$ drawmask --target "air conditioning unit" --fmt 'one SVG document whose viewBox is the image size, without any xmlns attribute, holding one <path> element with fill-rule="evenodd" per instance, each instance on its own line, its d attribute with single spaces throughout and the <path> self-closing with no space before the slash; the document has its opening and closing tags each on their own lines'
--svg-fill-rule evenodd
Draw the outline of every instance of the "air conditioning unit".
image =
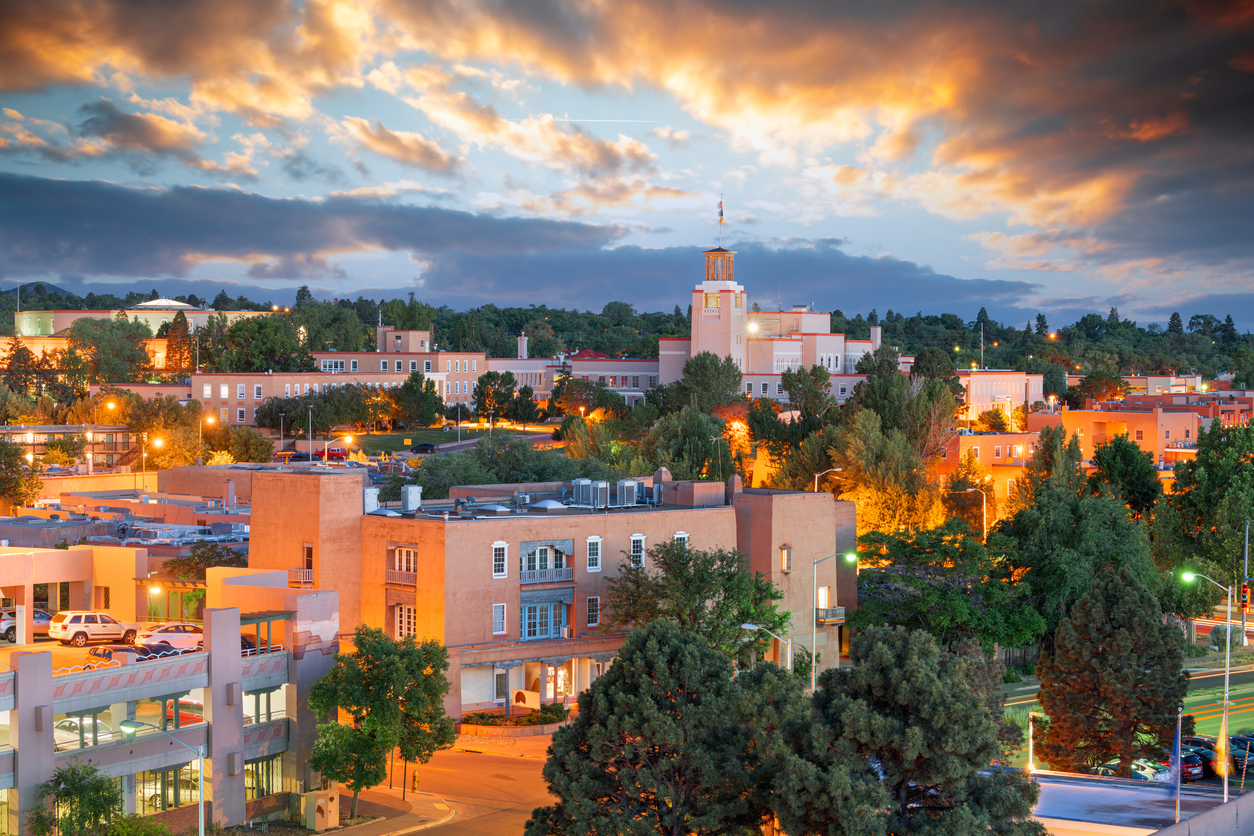
<svg viewBox="0 0 1254 836">
<path fill-rule="evenodd" d="M 592 483 L 590 479 L 581 478 L 572 481 L 572 491 L 575 505 L 592 505 Z"/>
<path fill-rule="evenodd" d="M 637 484 L 634 480 L 620 480 L 617 484 L 617 504 L 621 507 L 632 506 L 636 504 Z"/>
<path fill-rule="evenodd" d="M 402 510 L 409 512 L 417 511 L 421 508 L 422 490 L 422 486 L 416 485 L 404 485 L 402 488 Z"/>
<path fill-rule="evenodd" d="M 653 503 L 660 506 L 663 502 L 663 486 L 660 482 L 653 485 Z"/>
<path fill-rule="evenodd" d="M 363 489 L 363 514 L 369 514 L 379 509 L 379 487 L 369 487 Z"/>
<path fill-rule="evenodd" d="M 523 493 L 517 494 L 517 503 L 520 505 L 526 505 L 530 504 L 530 495 Z"/>
<path fill-rule="evenodd" d="M 610 487 L 608 481 L 597 481 L 592 484 L 592 505 L 597 508 L 608 508 L 610 503 Z"/>
</svg>

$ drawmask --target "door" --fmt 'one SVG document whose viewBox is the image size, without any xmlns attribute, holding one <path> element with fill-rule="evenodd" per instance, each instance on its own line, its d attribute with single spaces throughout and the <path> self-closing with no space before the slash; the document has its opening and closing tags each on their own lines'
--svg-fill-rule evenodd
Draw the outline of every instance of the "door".
<svg viewBox="0 0 1254 836">
<path fill-rule="evenodd" d="M 98 636 L 102 638 L 116 639 L 121 639 L 122 635 L 121 625 L 109 615 L 100 614 L 99 619 L 100 624 Z"/>
<path fill-rule="evenodd" d="M 98 616 L 94 614 L 83 615 L 83 622 L 82 627 L 89 640 L 97 640 L 102 638 Z"/>
</svg>

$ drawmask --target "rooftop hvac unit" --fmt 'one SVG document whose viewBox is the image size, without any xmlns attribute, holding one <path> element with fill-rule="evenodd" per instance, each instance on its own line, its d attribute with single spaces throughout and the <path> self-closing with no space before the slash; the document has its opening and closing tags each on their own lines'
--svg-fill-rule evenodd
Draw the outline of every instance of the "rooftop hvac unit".
<svg viewBox="0 0 1254 836">
<path fill-rule="evenodd" d="M 528 505 L 530 502 L 530 495 L 523 493 L 519 493 L 516 498 L 517 504 L 521 506 L 524 505 Z"/>
<path fill-rule="evenodd" d="M 618 505 L 623 507 L 636 505 L 637 487 L 637 483 L 633 480 L 620 480 L 617 484 L 617 495 Z"/>
<path fill-rule="evenodd" d="M 402 488 L 402 511 L 413 512 L 421 509 L 422 493 L 422 486 L 418 485 L 404 485 Z"/>
<path fill-rule="evenodd" d="M 368 487 L 363 489 L 363 514 L 369 514 L 379 509 L 379 487 Z"/>
<path fill-rule="evenodd" d="M 592 505 L 597 508 L 605 508 L 609 507 L 610 499 L 610 487 L 608 481 L 597 481 L 592 484 Z"/>
<path fill-rule="evenodd" d="M 592 483 L 590 479 L 581 478 L 572 481 L 572 492 L 575 505 L 592 505 Z"/>
<path fill-rule="evenodd" d="M 660 482 L 653 485 L 653 503 L 660 506 L 663 502 L 663 486 Z"/>
</svg>

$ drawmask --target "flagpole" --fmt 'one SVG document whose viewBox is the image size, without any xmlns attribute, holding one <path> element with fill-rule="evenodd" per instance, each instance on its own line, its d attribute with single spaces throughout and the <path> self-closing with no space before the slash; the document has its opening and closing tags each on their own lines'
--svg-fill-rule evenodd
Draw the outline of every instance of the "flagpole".
<svg viewBox="0 0 1254 836">
<path fill-rule="evenodd" d="M 1232 586 L 1227 589 L 1227 600 L 1225 634 L 1225 666 L 1224 689 L 1224 704 L 1221 733 L 1224 759 L 1224 803 L 1229 802 L 1229 773 L 1231 769 L 1231 756 L 1230 752 L 1231 742 L 1229 736 L 1229 689 L 1231 634 L 1231 609 L 1233 601 Z"/>
</svg>

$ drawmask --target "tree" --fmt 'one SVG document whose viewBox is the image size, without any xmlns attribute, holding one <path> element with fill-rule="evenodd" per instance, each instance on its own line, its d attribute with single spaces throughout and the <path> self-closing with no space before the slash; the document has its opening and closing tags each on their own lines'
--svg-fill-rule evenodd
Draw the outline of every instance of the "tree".
<svg viewBox="0 0 1254 836">
<path fill-rule="evenodd" d="M 1098 493 L 1104 486 L 1125 503 L 1135 516 L 1141 517 L 1148 513 L 1162 495 L 1163 489 L 1151 454 L 1143 450 L 1125 434 L 1121 434 L 1094 449 L 1092 462 L 1096 469 L 1088 476 L 1088 485 L 1091 492 Z"/>
<path fill-rule="evenodd" d="M 44 460 L 50 463 L 49 455 L 54 456 L 59 464 L 73 464 L 82 458 L 87 447 L 86 435 L 79 433 L 46 441 Z"/>
<path fill-rule="evenodd" d="M 830 374 L 823 366 L 815 365 L 809 369 L 785 370 L 781 375 L 781 383 L 788 396 L 788 404 L 790 408 L 798 411 L 803 419 L 809 418 L 816 419 L 835 403 L 830 397 Z"/>
<path fill-rule="evenodd" d="M 1098 402 L 1124 398 L 1130 393 L 1130 387 L 1120 376 L 1103 370 L 1095 370 L 1084 377 L 1076 387 L 1076 391 L 1081 401 L 1088 398 Z"/>
<path fill-rule="evenodd" d="M 400 387 L 390 390 L 400 420 L 409 428 L 429 427 L 440 419 L 444 412 L 443 402 L 441 398 L 435 381 L 426 378 L 422 372 L 414 371 Z"/>
<path fill-rule="evenodd" d="M 283 372 L 314 371 L 314 363 L 303 344 L 294 319 L 291 315 L 264 315 L 238 318 L 228 326 L 222 341 L 223 347 L 215 372 Z"/>
<path fill-rule="evenodd" d="M 967 656 L 943 653 L 929 633 L 882 627 L 856 632 L 851 640 L 852 670 L 825 670 L 813 701 L 826 747 L 875 762 L 887 795 L 885 828 L 889 834 L 991 833 L 1044 836 L 1044 827 L 1030 819 L 1039 790 L 1022 775 L 997 772 L 984 777 L 980 774 L 1001 752 L 999 719 L 992 716 L 981 694 L 973 687 L 971 662 Z"/>
<path fill-rule="evenodd" d="M 935 347 L 927 347 L 917 355 L 911 369 L 911 377 L 922 377 L 941 381 L 949 388 L 956 401 L 960 402 L 965 396 L 965 388 L 957 376 L 954 360 L 951 352 Z"/>
<path fill-rule="evenodd" d="M 534 391 L 531 386 L 523 385 L 509 406 L 507 418 L 521 425 L 525 429 L 528 424 L 534 424 L 539 420 L 540 414 L 539 406 L 534 396 Z"/>
<path fill-rule="evenodd" d="M 446 674 L 449 663 L 446 649 L 436 640 L 419 641 L 412 634 L 399 641 L 389 637 L 382 630 L 361 625 L 355 631 L 352 654 L 336 653 L 336 666 L 311 687 L 307 704 L 319 716 L 330 716 L 331 722 L 318 725 L 318 736 L 310 756 L 310 765 L 353 791 L 351 817 L 356 818 L 360 791 L 385 781 L 388 755 L 399 745 L 403 760 L 426 763 L 436 751 L 451 747 L 454 737 L 452 719 L 446 716 L 442 702 L 450 689 Z M 347 714 L 351 725 L 341 725 L 334 713 L 342 711 Z"/>
<path fill-rule="evenodd" d="M 151 363 L 144 343 L 153 336 L 148 326 L 140 321 L 129 321 L 121 310 L 116 319 L 103 319 L 81 318 L 74 321 L 68 329 L 69 344 L 87 363 L 91 379 L 97 382 L 133 382 L 140 379 Z"/>
<path fill-rule="evenodd" d="M 723 422 L 694 407 L 685 407 L 678 412 L 660 418 L 639 445 L 638 454 L 656 467 L 667 467 L 676 480 L 695 480 L 704 479 L 724 481 L 732 474 L 734 464 L 729 446 L 723 436 Z"/>
<path fill-rule="evenodd" d="M 5 439 L 0 439 L 0 498 L 8 499 L 13 504 L 26 506 L 33 505 L 42 491 L 42 482 L 39 477 L 41 470 L 38 462 L 31 464 L 26 461 L 25 452 L 20 446 Z"/>
<path fill-rule="evenodd" d="M 991 484 L 991 473 L 976 456 L 974 450 L 969 450 L 952 473 L 945 479 L 942 497 L 946 513 L 951 517 L 958 517 L 965 521 L 971 530 L 983 532 L 986 523 L 991 527 L 997 519 L 998 502 Z"/>
<path fill-rule="evenodd" d="M 1184 637 L 1178 625 L 1164 623 L 1156 599 L 1136 575 L 1125 567 L 1116 572 L 1097 576 L 1088 591 L 1059 624 L 1051 646 L 1039 657 L 1036 670 L 1041 683 L 1039 699 L 1048 719 L 1036 729 L 1037 750 L 1054 770 L 1069 771 L 1095 766 L 1117 756 L 1120 776 L 1130 776 L 1130 762 L 1139 757 L 1152 757 L 1171 743 L 1178 709 L 1187 691 L 1187 674 L 1183 672 Z"/>
<path fill-rule="evenodd" d="M 1184 324 L 1179 312 L 1173 312 L 1170 316 L 1167 329 L 1169 333 L 1182 335 L 1184 332 Z"/>
<path fill-rule="evenodd" d="M 173 374 L 181 376 L 186 370 L 190 369 L 195 361 L 195 353 L 189 325 L 184 312 L 180 310 L 175 313 L 166 335 L 167 340 L 165 368 Z"/>
<path fill-rule="evenodd" d="M 51 778 L 38 787 L 38 805 L 26 811 L 29 830 L 35 836 L 83 836 L 100 832 L 124 812 L 122 791 L 117 781 L 92 764 L 76 760 L 55 769 Z"/>
<path fill-rule="evenodd" d="M 680 406 L 690 406 L 701 412 L 708 412 L 716 406 L 732 402 L 741 396 L 742 386 L 742 373 L 730 356 L 721 359 L 709 352 L 700 352 L 689 359 L 683 366 L 683 376 L 677 388 L 677 398 Z"/>
<path fill-rule="evenodd" d="M 884 624 L 929 632 L 943 648 L 956 648 L 966 642 L 975 642 L 986 652 L 992 652 L 995 646 L 1024 647 L 1033 643 L 1044 632 L 1045 622 L 1028 602 L 1028 588 L 1015 584 L 1010 564 L 999 548 L 1010 544 L 995 535 L 993 548 L 987 548 L 962 522 L 953 518 L 938 528 L 912 534 L 871 532 L 860 539 L 859 606 L 849 620 L 852 628 Z"/>
<path fill-rule="evenodd" d="M 759 833 L 772 814 L 773 789 L 783 751 L 781 728 L 806 709 L 797 680 L 772 665 L 762 665 L 734 679 L 730 660 L 709 648 L 705 639 L 669 621 L 659 621 L 632 632 L 621 647 L 616 663 L 579 698 L 579 711 L 572 724 L 556 731 L 543 774 L 557 805 L 537 808 L 525 827 L 526 836 L 571 836 L 594 833 L 606 836 L 716 836 L 748 836 Z"/>
<path fill-rule="evenodd" d="M 982 430 L 990 432 L 1004 433 L 1009 430 L 1008 422 L 1005 413 L 999 409 L 992 409 L 981 412 L 978 417 L 978 421 Z"/>
<path fill-rule="evenodd" d="M 718 549 L 706 550 L 692 549 L 683 541 L 672 540 L 654 545 L 639 566 L 628 562 L 620 565 L 618 576 L 607 580 L 606 617 L 610 629 L 623 630 L 667 619 L 702 637 L 710 647 L 730 657 L 739 657 L 746 652 L 763 652 L 773 640 L 765 632 L 743 630 L 742 624 L 753 623 L 782 635 L 787 628 L 789 613 L 779 611 L 777 603 L 784 595 L 762 572 L 748 574 L 746 556 L 733 550 Z"/>
<path fill-rule="evenodd" d="M 200 540 L 191 545 L 188 556 L 178 556 L 168 559 L 165 564 L 165 568 L 176 577 L 191 580 L 205 580 L 207 569 L 217 567 L 246 568 L 248 564 L 247 556 L 223 544 L 204 540 Z"/>
<path fill-rule="evenodd" d="M 512 372 L 489 371 L 479 376 L 473 390 L 474 410 L 481 420 L 488 419 L 490 410 L 497 419 L 504 417 L 507 409 L 514 395 L 516 382 Z"/>
<path fill-rule="evenodd" d="M 226 449 L 230 452 L 236 462 L 256 462 L 263 463 L 272 461 L 274 454 L 274 443 L 252 427 L 242 426 L 229 426 L 227 430 L 229 435 L 229 445 Z"/>
<path fill-rule="evenodd" d="M 1042 336 L 1047 336 L 1049 332 L 1047 319 L 1043 313 L 1037 313 L 1035 321 L 1035 334 Z"/>
<path fill-rule="evenodd" d="M 19 337 L 14 335 L 8 341 L 4 363 L 3 376 L 4 385 L 14 392 L 24 396 L 29 396 L 37 392 L 37 383 L 41 376 L 40 363 L 32 351 L 24 345 Z"/>
</svg>

